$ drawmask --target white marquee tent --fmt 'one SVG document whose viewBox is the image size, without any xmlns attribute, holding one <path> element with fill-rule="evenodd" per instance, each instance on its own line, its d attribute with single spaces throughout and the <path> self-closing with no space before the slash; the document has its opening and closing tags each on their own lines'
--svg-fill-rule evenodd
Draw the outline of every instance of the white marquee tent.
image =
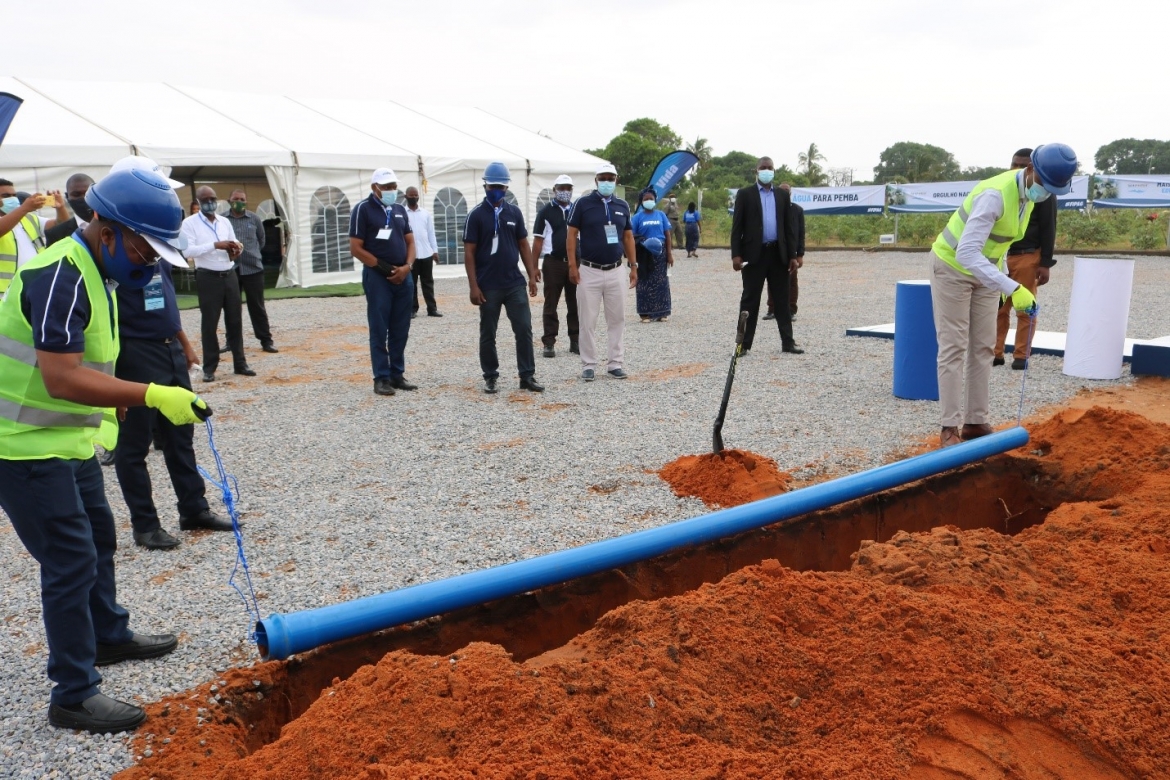
<svg viewBox="0 0 1170 780">
<path fill-rule="evenodd" d="M 565 172 L 577 179 L 579 192 L 588 189 L 599 160 L 476 108 L 407 106 L 390 101 L 292 97 L 174 86 L 158 83 L 70 82 L 0 76 L 0 89 L 25 99 L 0 150 L 0 175 L 28 192 L 61 188 L 69 174 L 81 171 L 99 179 L 113 162 L 129 154 L 141 154 L 171 168 L 171 176 L 189 183 L 253 178 L 266 181 L 278 212 L 284 215 L 287 247 L 281 283 L 305 286 L 358 280 L 360 267 L 349 254 L 346 236 L 350 209 L 369 193 L 369 176 L 376 167 L 392 167 L 398 175 L 401 189 L 414 184 L 423 192 L 423 204 L 434 212 L 441 258 L 448 263 L 462 263 L 461 229 L 467 210 L 481 198 L 481 175 L 488 162 L 502 161 L 512 170 L 512 191 L 530 226 L 556 176 Z"/>
</svg>

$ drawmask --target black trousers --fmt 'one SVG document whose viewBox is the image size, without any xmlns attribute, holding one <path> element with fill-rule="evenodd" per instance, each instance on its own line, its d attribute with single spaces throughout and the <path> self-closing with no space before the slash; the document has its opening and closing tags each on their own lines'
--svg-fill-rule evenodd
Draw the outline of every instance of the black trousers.
<svg viewBox="0 0 1170 780">
<path fill-rule="evenodd" d="M 268 316 L 266 310 L 264 296 L 264 272 L 256 272 L 242 275 L 237 268 L 240 290 L 246 298 L 247 308 L 255 337 L 260 341 L 261 345 L 269 345 L 273 343 Z"/>
<path fill-rule="evenodd" d="M 739 310 L 749 312 L 743 345 L 744 350 L 752 349 L 763 290 L 766 285 L 773 301 L 787 301 L 789 294 L 789 276 L 787 264 L 783 260 L 778 246 L 765 246 L 758 261 L 751 262 L 741 270 L 743 289 Z M 779 306 L 776 312 L 776 321 L 780 334 L 782 347 L 794 346 L 791 316 L 787 307 Z"/>
<path fill-rule="evenodd" d="M 554 347 L 559 331 L 559 319 L 557 311 L 562 291 L 565 295 L 567 307 L 567 332 L 571 344 L 578 341 L 579 325 L 576 285 L 569 281 L 567 260 L 556 259 L 551 255 L 546 255 L 542 265 L 542 271 L 544 298 L 543 311 L 543 329 L 542 344 L 547 347 Z"/>
<path fill-rule="evenodd" d="M 416 258 L 412 270 L 415 286 L 413 308 L 414 313 L 419 310 L 418 292 L 421 285 L 428 313 L 438 312 L 434 289 L 433 267 L 434 263 L 433 258 Z"/>
<path fill-rule="evenodd" d="M 221 313 L 224 319 L 228 345 L 232 353 L 235 369 L 242 369 L 246 364 L 243 345 L 241 300 L 239 279 L 234 271 L 220 272 L 196 269 L 196 286 L 201 314 L 201 338 L 203 358 L 203 371 L 213 374 L 219 365 L 220 353 L 217 331 Z"/>
<path fill-rule="evenodd" d="M 129 408 L 119 427 L 118 443 L 115 449 L 115 470 L 123 496 L 129 510 L 134 531 L 140 533 L 152 531 L 161 526 L 153 498 L 151 481 L 146 462 L 153 432 L 157 430 L 166 467 L 177 498 L 179 517 L 189 517 L 209 508 L 205 496 L 205 483 L 197 468 L 193 445 L 194 425 L 176 426 L 154 409 L 142 406 Z M 149 340 L 122 338 L 119 356 L 115 368 L 115 377 L 130 381 L 191 388 L 186 359 L 179 341 Z"/>
</svg>

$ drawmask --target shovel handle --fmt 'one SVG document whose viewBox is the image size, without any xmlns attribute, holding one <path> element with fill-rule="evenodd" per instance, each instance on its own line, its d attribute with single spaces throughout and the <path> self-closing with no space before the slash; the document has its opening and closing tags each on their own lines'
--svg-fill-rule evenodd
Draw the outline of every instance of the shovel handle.
<svg viewBox="0 0 1170 780">
<path fill-rule="evenodd" d="M 741 311 L 739 318 L 737 327 L 736 342 L 737 346 L 742 344 L 745 336 L 746 324 L 749 314 L 747 311 Z"/>
</svg>

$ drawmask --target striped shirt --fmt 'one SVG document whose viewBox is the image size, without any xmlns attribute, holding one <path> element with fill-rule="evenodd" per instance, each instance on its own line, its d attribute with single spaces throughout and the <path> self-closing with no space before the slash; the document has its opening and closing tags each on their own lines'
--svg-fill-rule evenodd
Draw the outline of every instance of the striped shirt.
<svg viewBox="0 0 1170 780">
<path fill-rule="evenodd" d="M 243 245 L 243 249 L 237 260 L 238 270 L 241 275 L 248 275 L 264 271 L 261 251 L 265 244 L 265 236 L 263 223 L 259 216 L 250 211 L 246 211 L 242 216 L 237 216 L 233 213 L 229 213 L 227 217 L 231 222 L 237 239 Z"/>
</svg>

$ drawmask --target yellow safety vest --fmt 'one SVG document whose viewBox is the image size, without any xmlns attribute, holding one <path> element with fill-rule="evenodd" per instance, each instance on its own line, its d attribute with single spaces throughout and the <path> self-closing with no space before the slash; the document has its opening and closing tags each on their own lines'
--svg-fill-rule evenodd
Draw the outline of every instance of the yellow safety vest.
<svg viewBox="0 0 1170 780">
<path fill-rule="evenodd" d="M 0 296 L 9 288 L 17 268 L 18 249 L 15 233 L 11 231 L 0 237 Z M 20 225 L 24 230 L 38 253 L 45 249 L 45 239 L 41 232 L 41 223 L 36 214 L 28 214 L 21 220 Z"/>
<path fill-rule="evenodd" d="M 984 191 L 992 189 L 999 191 L 1003 197 L 1004 209 L 1003 215 L 994 223 L 990 234 L 982 249 L 982 254 L 991 261 L 1002 271 L 1004 267 L 1003 259 L 1010 245 L 1024 237 L 1034 205 L 1031 201 L 1027 201 L 1021 216 L 1018 206 L 1021 196 L 1018 186 L 1018 170 L 1011 170 L 978 183 L 951 218 L 932 246 L 933 252 L 942 260 L 960 272 L 969 276 L 973 275 L 956 260 L 956 250 L 977 196 Z"/>
<path fill-rule="evenodd" d="M 45 387 L 37 361 L 32 328 L 22 311 L 21 298 L 24 276 L 29 272 L 63 263 L 71 265 L 81 273 L 90 308 L 90 320 L 84 330 L 83 365 L 112 376 L 118 352 L 117 306 L 114 297 L 110 295 L 88 249 L 72 237 L 59 242 L 24 265 L 15 276 L 8 294 L 0 304 L 0 459 L 29 460 L 56 458 L 85 460 L 94 456 L 94 442 L 113 450 L 117 437 L 117 421 L 113 410 L 76 403 L 52 397 Z"/>
</svg>

